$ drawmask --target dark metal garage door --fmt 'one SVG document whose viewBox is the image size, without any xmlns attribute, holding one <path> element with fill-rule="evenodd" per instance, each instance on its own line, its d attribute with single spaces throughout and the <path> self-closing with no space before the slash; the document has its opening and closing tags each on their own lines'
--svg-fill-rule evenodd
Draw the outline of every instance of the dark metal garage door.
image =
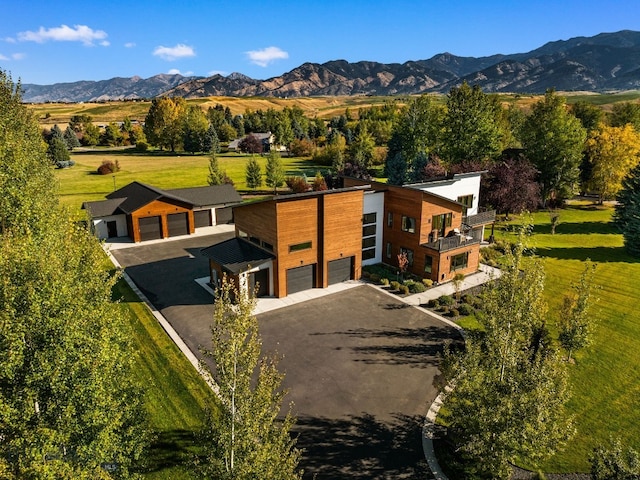
<svg viewBox="0 0 640 480">
<path fill-rule="evenodd" d="M 331 261 L 328 262 L 328 284 L 330 285 L 347 281 L 352 279 L 352 269 L 353 257 L 348 257 L 340 259 Z"/>
<path fill-rule="evenodd" d="M 315 286 L 315 265 L 309 265 L 290 269 L 287 270 L 287 295 L 298 292 L 314 288 Z"/>
<path fill-rule="evenodd" d="M 195 228 L 206 227 L 212 225 L 211 216 L 211 210 L 203 210 L 199 211 L 194 211 L 194 218 Z"/>
<path fill-rule="evenodd" d="M 144 217 L 139 219 L 139 224 L 140 240 L 143 241 L 149 240 L 158 239 L 162 238 L 161 216 L 153 216 L 151 217 Z"/>
<path fill-rule="evenodd" d="M 185 213 L 169 214 L 167 217 L 168 233 L 170 237 L 181 235 L 186 235 L 189 233 L 188 222 L 188 215 L 185 211 Z"/>
<path fill-rule="evenodd" d="M 219 208 L 215 209 L 216 217 L 216 224 L 220 225 L 223 224 L 228 224 L 233 222 L 232 207 L 227 207 L 223 208 Z"/>
</svg>

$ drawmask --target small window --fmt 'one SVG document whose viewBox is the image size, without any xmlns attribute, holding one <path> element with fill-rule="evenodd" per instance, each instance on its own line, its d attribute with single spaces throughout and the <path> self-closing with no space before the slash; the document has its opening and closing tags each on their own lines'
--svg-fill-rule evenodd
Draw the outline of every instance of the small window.
<svg viewBox="0 0 640 480">
<path fill-rule="evenodd" d="M 265 249 L 273 252 L 273 245 L 264 241 L 262 241 L 261 244 L 261 246 Z"/>
<path fill-rule="evenodd" d="M 248 237 L 249 241 L 257 245 L 260 245 L 261 243 L 260 239 L 256 237 L 250 236 Z"/>
<path fill-rule="evenodd" d="M 433 257 L 432 257 L 428 255 L 425 256 L 424 271 L 426 273 L 432 273 L 432 269 Z"/>
<path fill-rule="evenodd" d="M 373 248 L 373 249 L 362 250 L 362 260 L 366 260 L 370 259 L 375 258 L 375 249 Z"/>
<path fill-rule="evenodd" d="M 468 252 L 461 253 L 463 254 L 456 255 L 451 258 L 451 266 L 450 271 L 452 272 L 466 268 L 468 264 Z"/>
<path fill-rule="evenodd" d="M 312 243 L 313 242 L 309 241 L 307 242 L 291 245 L 289 247 L 289 253 L 293 252 L 298 251 L 309 249 L 312 247 Z"/>
<path fill-rule="evenodd" d="M 407 248 L 401 247 L 399 252 L 406 254 L 408 262 L 409 267 L 413 266 L 414 256 L 414 254 L 413 250 Z"/>
<path fill-rule="evenodd" d="M 375 225 L 370 225 L 363 227 L 363 236 L 365 237 L 370 236 L 374 236 L 376 233 L 376 225 L 374 224 Z"/>
<path fill-rule="evenodd" d="M 463 210 L 463 215 L 466 215 L 467 210 L 473 206 L 473 195 L 464 195 L 466 196 L 461 196 L 457 198 L 458 202 L 464 205 Z"/>
<path fill-rule="evenodd" d="M 393 225 L 393 214 L 392 212 L 388 212 L 387 215 L 387 227 L 391 228 Z"/>
<path fill-rule="evenodd" d="M 362 246 L 363 250 L 365 248 L 375 247 L 376 243 L 376 239 L 375 237 L 372 237 L 368 238 L 364 238 L 362 241 Z"/>
<path fill-rule="evenodd" d="M 402 216 L 402 230 L 409 233 L 415 233 L 416 222 L 415 218 L 406 216 Z"/>
<path fill-rule="evenodd" d="M 370 213 L 364 214 L 363 219 L 363 224 L 365 225 L 369 224 L 376 223 L 376 213 L 374 212 L 372 213 Z"/>
<path fill-rule="evenodd" d="M 389 242 L 387 242 L 386 247 L 386 256 L 387 258 L 391 258 L 392 256 L 392 244 Z"/>
<path fill-rule="evenodd" d="M 452 213 L 446 213 L 448 214 L 434 215 L 432 218 L 432 229 L 437 230 L 442 230 L 446 227 L 451 227 L 452 223 Z"/>
</svg>

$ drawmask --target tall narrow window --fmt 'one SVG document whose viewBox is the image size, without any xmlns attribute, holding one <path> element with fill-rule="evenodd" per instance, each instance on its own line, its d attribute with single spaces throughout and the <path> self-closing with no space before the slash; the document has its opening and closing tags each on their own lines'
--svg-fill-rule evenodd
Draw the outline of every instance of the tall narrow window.
<svg viewBox="0 0 640 480">
<path fill-rule="evenodd" d="M 392 256 L 392 244 L 389 242 L 387 242 L 386 247 L 386 256 L 387 258 L 391 258 Z"/>
<path fill-rule="evenodd" d="M 433 257 L 426 255 L 425 258 L 424 268 L 424 272 L 427 273 L 431 274 L 432 272 Z"/>
<path fill-rule="evenodd" d="M 391 212 L 387 212 L 387 227 L 392 228 L 393 224 L 393 213 Z"/>
<path fill-rule="evenodd" d="M 463 204 L 464 205 L 463 210 L 463 216 L 467 216 L 467 210 L 472 207 L 473 203 L 473 195 L 471 194 L 472 195 L 459 196 L 457 199 L 458 202 Z"/>
</svg>

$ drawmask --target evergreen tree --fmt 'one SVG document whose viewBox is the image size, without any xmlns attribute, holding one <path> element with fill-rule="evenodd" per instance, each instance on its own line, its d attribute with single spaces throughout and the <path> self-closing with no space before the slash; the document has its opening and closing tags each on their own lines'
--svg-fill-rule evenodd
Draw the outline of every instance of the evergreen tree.
<svg viewBox="0 0 640 480">
<path fill-rule="evenodd" d="M 254 189 L 262 185 L 262 174 L 260 166 L 255 156 L 252 155 L 247 162 L 245 170 L 245 174 L 246 184 L 248 188 Z"/>
<path fill-rule="evenodd" d="M 224 177 L 225 177 L 224 173 L 220 170 L 218 161 L 216 156 L 212 154 L 209 160 L 209 173 L 207 179 L 208 185 L 212 186 L 215 185 L 220 185 L 224 183 Z"/>
<path fill-rule="evenodd" d="M 424 176 L 426 167 L 429 163 L 429 159 L 428 155 L 424 152 L 419 152 L 414 158 L 412 162 L 411 168 L 409 170 L 409 181 L 412 183 L 417 183 L 425 180 Z"/>
<path fill-rule="evenodd" d="M 525 244 L 522 232 L 517 244 L 505 251 L 506 260 L 502 275 L 493 287 L 483 296 L 483 312 L 478 317 L 485 333 L 467 338 L 465 349 L 459 352 L 446 349 L 442 368 L 447 381 L 456 385 L 445 397 L 446 410 L 443 415 L 450 439 L 455 443 L 456 450 L 466 462 L 471 474 L 486 478 L 509 478 L 511 471 L 510 463 L 518 459 L 533 461 L 549 456 L 558 451 L 573 433 L 573 429 L 564 409 L 568 396 L 566 369 L 552 345 L 545 328 L 546 306 L 543 298 L 544 272 L 541 261 L 524 258 Z"/>
<path fill-rule="evenodd" d="M 617 201 L 613 217 L 613 222 L 618 229 L 623 233 L 626 226 L 632 218 L 640 212 L 640 164 L 630 171 L 628 175 L 622 181 L 622 187 L 616 197 Z"/>
<path fill-rule="evenodd" d="M 55 165 L 61 162 L 67 162 L 71 159 L 65 141 L 55 137 L 54 137 L 49 144 L 47 148 L 47 156 L 51 164 Z"/>
<path fill-rule="evenodd" d="M 256 300 L 246 292 L 238 292 L 225 278 L 216 298 L 214 306 L 214 321 L 212 329 L 213 343 L 216 347 L 213 351 L 203 351 L 216 365 L 215 371 L 211 371 L 207 363 L 202 363 L 203 369 L 210 372 L 219 386 L 219 393 L 224 408 L 220 417 L 209 417 L 203 436 L 205 455 L 199 463 L 199 471 L 207 478 L 238 480 L 268 479 L 273 480 L 294 480 L 302 478 L 298 467 L 300 454 L 290 436 L 289 432 L 295 421 L 289 412 L 281 423 L 277 420 L 285 393 L 281 388 L 283 376 L 277 369 L 277 361 L 274 356 L 261 358 L 261 341 L 259 337 L 257 318 L 252 314 Z"/>
<path fill-rule="evenodd" d="M 63 135 L 64 137 L 65 144 L 68 150 L 71 151 L 75 148 L 80 146 L 80 143 L 74 130 L 69 126 L 65 130 Z"/>
<path fill-rule="evenodd" d="M 406 183 L 408 179 L 408 172 L 407 163 L 401 151 L 397 151 L 392 158 L 388 158 L 385 167 L 385 173 L 387 177 L 387 183 L 394 185 L 402 185 Z"/>
<path fill-rule="evenodd" d="M 266 186 L 274 188 L 274 194 L 277 194 L 277 188 L 283 185 L 285 180 L 285 173 L 280 154 L 276 151 L 272 151 L 267 155 L 266 172 Z"/>
<path fill-rule="evenodd" d="M 64 134 L 63 132 L 57 124 L 55 124 L 51 130 L 47 139 L 47 143 L 51 143 L 56 139 L 60 140 L 64 142 Z"/>
<path fill-rule="evenodd" d="M 207 153 L 211 153 L 215 154 L 219 153 L 220 149 L 220 144 L 215 128 L 211 124 L 207 130 L 204 137 L 203 146 L 203 151 Z"/>
</svg>

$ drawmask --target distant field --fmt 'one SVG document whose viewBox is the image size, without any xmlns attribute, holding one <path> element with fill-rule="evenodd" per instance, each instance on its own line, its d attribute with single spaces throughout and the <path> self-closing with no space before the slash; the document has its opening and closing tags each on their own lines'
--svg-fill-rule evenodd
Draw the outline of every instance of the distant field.
<svg viewBox="0 0 640 480">
<path fill-rule="evenodd" d="M 293 98 L 253 97 L 208 97 L 188 100 L 188 103 L 200 105 L 205 110 L 218 104 L 228 107 L 234 115 L 243 113 L 247 110 L 265 110 L 272 108 L 279 110 L 284 108 L 297 106 L 303 110 L 307 116 L 328 119 L 343 113 L 348 106 L 356 117 L 358 109 L 379 105 L 391 101 L 406 102 L 409 96 L 337 96 L 333 97 L 305 97 Z M 72 115 L 85 114 L 91 115 L 96 122 L 122 121 L 126 117 L 140 121 L 144 120 L 150 105 L 149 101 L 132 102 L 117 101 L 119 102 L 67 104 L 63 103 L 27 104 L 28 108 L 34 111 L 38 117 L 41 126 L 66 125 Z M 640 99 L 640 91 L 605 94 L 570 92 L 561 92 L 570 104 L 583 100 L 607 109 L 614 103 L 624 101 L 632 101 Z M 520 94 L 499 94 L 504 104 L 516 104 L 526 109 L 541 97 L 540 95 Z M 444 101 L 445 95 L 434 95 L 440 101 Z"/>
<path fill-rule="evenodd" d="M 182 188 L 207 185 L 209 162 L 209 155 L 174 154 L 159 152 L 153 152 L 142 154 L 131 151 L 96 149 L 90 152 L 72 153 L 72 159 L 77 163 L 74 167 L 55 171 L 59 186 L 60 200 L 79 215 L 82 202 L 86 201 L 103 200 L 105 195 L 134 181 L 150 184 L 163 189 Z M 219 165 L 234 182 L 237 189 L 246 189 L 245 176 L 245 167 L 249 156 L 233 153 L 218 155 Z M 302 175 L 313 177 L 317 171 L 326 172 L 328 167 L 314 165 L 310 160 L 293 157 L 286 157 L 282 159 L 287 176 Z M 113 175 L 98 175 L 95 170 L 106 160 L 119 162 L 121 170 Z M 267 159 L 258 155 L 258 161 L 264 171 Z"/>
</svg>

